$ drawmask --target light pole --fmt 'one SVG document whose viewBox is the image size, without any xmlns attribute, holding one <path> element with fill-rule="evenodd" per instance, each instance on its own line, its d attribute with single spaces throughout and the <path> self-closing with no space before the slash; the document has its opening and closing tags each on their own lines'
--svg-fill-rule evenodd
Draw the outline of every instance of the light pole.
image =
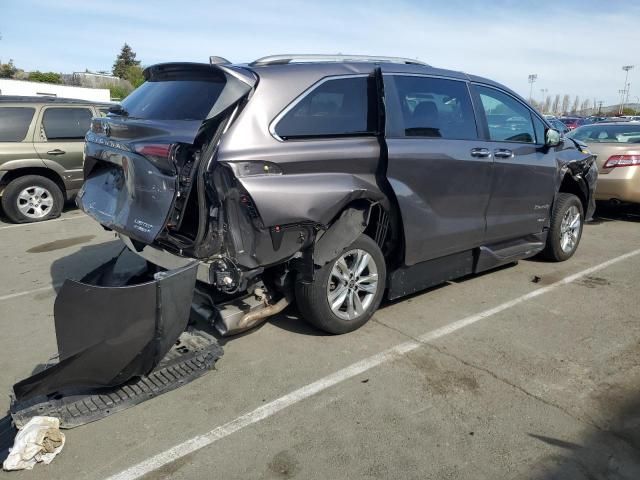
<svg viewBox="0 0 640 480">
<path fill-rule="evenodd" d="M 623 71 L 624 69 L 625 73 L 624 90 L 628 89 L 628 76 L 629 72 L 633 67 L 634 69 L 634 65 L 626 65 L 621 67 Z M 622 95 L 620 110 L 619 114 L 622 115 L 624 110 L 625 96 L 624 92 Z"/>
<path fill-rule="evenodd" d="M 530 104 L 532 101 L 532 96 L 533 84 L 537 79 L 537 74 L 530 74 L 528 77 L 528 82 L 530 83 L 530 87 L 529 102 Z"/>
<path fill-rule="evenodd" d="M 626 92 L 624 102 L 624 104 L 628 104 L 629 103 L 630 87 L 630 81 L 626 86 Z"/>
<path fill-rule="evenodd" d="M 625 92 L 627 91 L 624 89 L 620 90 L 618 90 L 618 92 L 620 96 L 620 100 L 618 114 L 619 116 L 622 115 L 623 105 Z"/>
</svg>

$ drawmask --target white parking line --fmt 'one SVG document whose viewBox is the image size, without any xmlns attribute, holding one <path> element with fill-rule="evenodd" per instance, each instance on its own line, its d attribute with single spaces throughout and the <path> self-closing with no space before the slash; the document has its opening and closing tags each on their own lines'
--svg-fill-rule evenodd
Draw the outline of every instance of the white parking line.
<svg viewBox="0 0 640 480">
<path fill-rule="evenodd" d="M 490 309 L 462 319 L 418 337 L 417 341 L 408 341 L 362 360 L 301 388 L 274 400 L 204 434 L 197 436 L 166 450 L 119 473 L 108 478 L 107 480 L 134 480 L 205 447 L 242 429 L 274 415 L 282 410 L 344 381 L 418 348 L 424 343 L 440 338 L 541 295 L 615 264 L 640 254 L 640 248 L 584 270 L 544 287 L 540 288 Z"/>
<path fill-rule="evenodd" d="M 43 287 L 31 290 L 13 293 L 0 296 L 0 301 L 2 301 L 11 299 L 28 295 L 49 290 L 56 289 L 63 284 L 56 284 L 52 285 Z"/>
<path fill-rule="evenodd" d="M 0 230 L 10 229 L 23 227 L 41 225 L 45 225 L 57 222 L 72 220 L 83 218 L 91 218 L 86 215 L 79 214 L 69 217 L 61 218 L 39 222 L 27 223 L 21 224 L 17 224 L 0 227 Z"/>
</svg>

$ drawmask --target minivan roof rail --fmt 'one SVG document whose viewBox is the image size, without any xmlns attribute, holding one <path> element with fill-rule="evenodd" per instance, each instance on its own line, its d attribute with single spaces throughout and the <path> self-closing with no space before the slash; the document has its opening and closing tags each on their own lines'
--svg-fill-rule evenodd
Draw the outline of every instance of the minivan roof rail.
<svg viewBox="0 0 640 480">
<path fill-rule="evenodd" d="M 100 101 L 93 101 L 82 99 L 67 98 L 51 96 L 38 96 L 40 95 L 33 96 L 5 95 L 0 95 L 0 102 L 21 103 L 63 103 L 89 105 L 110 105 L 110 102 Z"/>
<path fill-rule="evenodd" d="M 263 57 L 251 62 L 248 66 L 255 66 L 278 65 L 294 63 L 319 62 L 363 62 L 386 63 L 395 63 L 430 66 L 424 62 L 415 59 L 396 57 L 358 55 L 346 55 L 340 54 L 336 55 L 310 54 L 282 54 Z"/>
</svg>

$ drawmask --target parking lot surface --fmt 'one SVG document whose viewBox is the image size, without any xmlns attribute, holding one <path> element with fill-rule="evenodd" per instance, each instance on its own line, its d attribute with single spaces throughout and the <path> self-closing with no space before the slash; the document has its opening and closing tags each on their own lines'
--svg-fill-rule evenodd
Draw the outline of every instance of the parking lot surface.
<svg viewBox="0 0 640 480">
<path fill-rule="evenodd" d="M 248 334 L 221 341 L 226 351 L 216 370 L 181 388 L 100 421 L 67 432 L 67 445 L 50 466 L 39 465 L 32 471 L 0 474 L 18 479 L 74 478 L 220 478 L 224 479 L 339 478 L 465 479 L 640 478 L 640 215 L 609 211 L 584 228 L 581 246 L 571 261 L 553 264 L 531 259 L 487 274 L 465 278 L 384 306 L 364 328 L 344 336 L 328 336 L 307 326 L 292 309 Z M 79 279 L 84 273 L 120 252 L 120 242 L 79 211 L 69 210 L 58 221 L 18 226 L 0 223 L 2 273 L 0 279 L 0 409 L 7 411 L 11 386 L 56 353 L 53 319 L 55 290 L 65 278 Z"/>
</svg>

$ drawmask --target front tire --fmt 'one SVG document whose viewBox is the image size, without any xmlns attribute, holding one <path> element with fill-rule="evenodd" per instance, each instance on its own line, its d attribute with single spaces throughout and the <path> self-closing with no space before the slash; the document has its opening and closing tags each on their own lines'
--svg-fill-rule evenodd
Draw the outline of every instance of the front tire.
<svg viewBox="0 0 640 480">
<path fill-rule="evenodd" d="M 317 270 L 311 283 L 296 282 L 296 300 L 300 311 L 306 320 L 321 330 L 333 334 L 342 334 L 356 330 L 367 322 L 378 308 L 385 290 L 386 274 L 385 259 L 378 245 L 368 236 L 362 234 L 358 239 L 340 253 L 337 258 Z"/>
<path fill-rule="evenodd" d="M 26 223 L 44 221 L 60 216 L 64 202 L 64 196 L 62 191 L 56 183 L 45 177 L 37 175 L 26 175 L 12 180 L 5 188 L 2 195 L 2 207 L 8 218 L 15 223 Z"/>
<path fill-rule="evenodd" d="M 554 204 L 551 219 L 550 229 L 547 238 L 547 244 L 541 255 L 546 259 L 557 262 L 564 261 L 570 258 L 576 251 L 581 238 L 584 221 L 584 213 L 582 204 L 579 198 L 573 194 L 563 193 L 559 193 Z"/>
</svg>

